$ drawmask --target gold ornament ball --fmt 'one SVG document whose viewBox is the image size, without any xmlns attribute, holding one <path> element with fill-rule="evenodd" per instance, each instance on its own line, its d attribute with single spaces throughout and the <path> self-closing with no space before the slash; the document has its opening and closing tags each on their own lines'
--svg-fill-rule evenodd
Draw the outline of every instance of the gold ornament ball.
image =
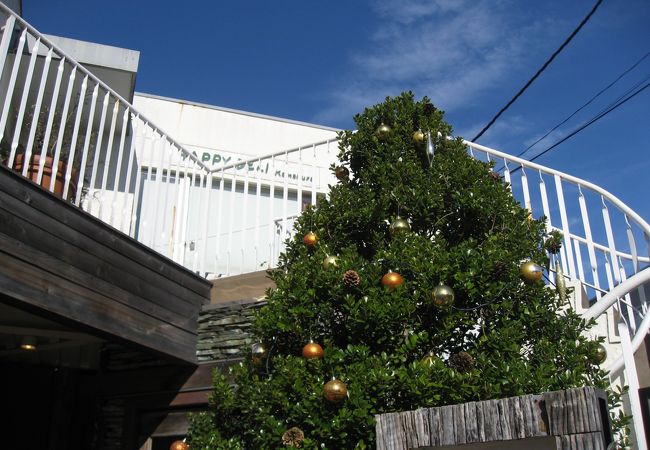
<svg viewBox="0 0 650 450">
<path fill-rule="evenodd" d="M 349 175 L 349 171 L 346 167 L 342 166 L 337 166 L 335 169 L 335 175 L 338 180 L 343 181 L 348 179 Z"/>
<path fill-rule="evenodd" d="M 599 365 L 603 364 L 606 361 L 607 357 L 607 353 L 606 349 L 603 344 L 599 344 L 598 347 L 595 359 L 596 363 Z"/>
<path fill-rule="evenodd" d="M 303 243 L 308 247 L 314 247 L 318 241 L 318 237 L 317 236 L 314 232 L 310 231 L 310 232 L 306 234 L 303 238 Z"/>
<path fill-rule="evenodd" d="M 431 366 L 435 364 L 437 357 L 432 353 L 434 352 L 430 352 L 421 359 L 421 363 L 427 366 Z"/>
<path fill-rule="evenodd" d="M 170 450 L 189 450 L 189 445 L 183 441 L 177 440 L 178 441 L 174 441 L 170 446 Z"/>
<path fill-rule="evenodd" d="M 432 298 L 436 306 L 443 308 L 449 307 L 453 304 L 455 299 L 455 295 L 453 289 L 448 286 L 441 283 L 435 287 L 432 293 Z"/>
<path fill-rule="evenodd" d="M 521 275 L 523 279 L 526 283 L 531 284 L 539 282 L 542 278 L 543 274 L 543 268 L 539 265 L 531 261 L 527 261 L 521 265 L 520 269 Z"/>
<path fill-rule="evenodd" d="M 399 216 L 390 224 L 390 232 L 392 236 L 396 236 L 396 235 L 410 231 L 410 225 L 406 219 L 400 218 Z"/>
<path fill-rule="evenodd" d="M 251 346 L 252 361 L 255 366 L 258 366 L 262 364 L 263 360 L 266 355 L 266 350 L 265 346 L 261 343 L 256 343 Z"/>
<path fill-rule="evenodd" d="M 398 287 L 404 283 L 404 279 L 399 273 L 390 271 L 384 275 L 381 280 L 381 283 L 385 286 L 392 289 Z"/>
<path fill-rule="evenodd" d="M 341 381 L 335 378 L 325 384 L 323 393 L 326 400 L 332 403 L 339 403 L 347 397 L 348 393 L 347 385 Z"/>
<path fill-rule="evenodd" d="M 324 260 L 323 261 L 323 267 L 326 271 L 333 268 L 338 267 L 338 258 L 335 256 L 326 256 Z"/>
<path fill-rule="evenodd" d="M 323 348 L 319 344 L 314 342 L 315 341 L 311 341 L 305 345 L 302 350 L 302 356 L 307 359 L 322 359 L 324 354 Z"/>
<path fill-rule="evenodd" d="M 381 125 L 377 128 L 376 133 L 377 138 L 381 141 L 385 141 L 387 139 L 391 132 L 391 128 L 387 125 L 383 123 L 381 123 Z"/>
<path fill-rule="evenodd" d="M 413 133 L 413 141 L 418 144 L 423 142 L 425 138 L 425 134 L 419 129 Z"/>
</svg>

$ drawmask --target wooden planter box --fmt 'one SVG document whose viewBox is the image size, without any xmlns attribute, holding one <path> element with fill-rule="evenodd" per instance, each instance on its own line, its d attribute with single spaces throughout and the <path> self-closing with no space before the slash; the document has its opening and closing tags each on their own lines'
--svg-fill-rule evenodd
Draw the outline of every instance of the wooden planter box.
<svg viewBox="0 0 650 450">
<path fill-rule="evenodd" d="M 377 450 L 444 449 L 456 448 L 466 450 L 511 449 L 542 450 L 546 449 L 579 450 L 605 450 L 612 440 L 612 436 L 605 391 L 587 387 L 563 391 L 454 405 L 396 413 L 376 415 Z"/>
</svg>

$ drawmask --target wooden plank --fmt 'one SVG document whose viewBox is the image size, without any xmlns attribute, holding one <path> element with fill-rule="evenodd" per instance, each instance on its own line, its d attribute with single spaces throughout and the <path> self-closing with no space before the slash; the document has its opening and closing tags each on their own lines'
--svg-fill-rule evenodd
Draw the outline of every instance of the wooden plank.
<svg viewBox="0 0 650 450">
<path fill-rule="evenodd" d="M 411 419 L 410 415 L 410 411 L 403 414 L 398 412 L 397 417 L 401 426 L 401 431 L 400 435 L 401 435 L 400 443 L 403 448 L 410 448 L 409 444 L 409 440 L 412 438 L 411 434 L 413 433 Z"/>
<path fill-rule="evenodd" d="M 523 424 L 523 413 L 519 397 L 514 397 L 509 399 L 509 401 L 512 413 L 511 414 L 511 429 L 513 433 L 514 438 L 521 439 L 525 437 L 525 428 Z"/>
<path fill-rule="evenodd" d="M 128 341 L 187 362 L 194 363 L 195 357 L 196 335 L 141 313 L 101 295 L 83 286 L 77 285 L 67 280 L 56 277 L 44 270 L 0 252 L 0 259 L 2 266 L 0 273 L 0 285 L 3 289 L 4 293 L 26 304 L 39 308 L 52 314 L 55 319 L 75 322 L 79 326 L 92 328 L 101 336 L 108 336 L 121 342 Z"/>
<path fill-rule="evenodd" d="M 185 302 L 178 301 L 176 307 L 172 310 L 162 307 L 158 302 L 154 303 L 150 302 L 122 289 L 120 285 L 113 284 L 70 265 L 46 253 L 42 253 L 39 249 L 41 245 L 28 246 L 0 232 L 0 248 L 6 258 L 15 258 L 46 271 L 52 276 L 58 277 L 87 288 L 103 296 L 149 316 L 158 318 L 168 323 L 192 333 L 196 334 L 197 321 L 199 310 L 198 306 L 193 307 Z M 173 297 L 168 293 L 160 292 L 160 296 L 168 299 L 167 303 L 172 304 Z M 73 248 L 63 245 L 61 249 L 65 252 L 75 252 Z M 92 266 L 92 258 L 88 257 L 87 265 Z M 8 218 L 7 216 L 0 217 L 1 222 Z M 4 288 L 0 286 L 0 293 Z"/>
<path fill-rule="evenodd" d="M 428 410 L 429 416 L 429 424 L 431 436 L 430 441 L 431 446 L 437 446 L 441 445 L 441 437 L 442 431 L 440 413 L 440 408 L 431 408 Z"/>
<path fill-rule="evenodd" d="M 586 433 L 579 431 L 585 429 L 584 418 L 587 411 L 583 406 L 583 398 L 590 406 L 589 410 L 600 412 L 593 407 L 598 405 L 598 397 L 603 393 L 590 387 L 545 393 L 541 395 L 528 395 L 504 399 L 482 401 L 400 413 L 395 413 L 394 418 L 397 424 L 397 428 L 386 427 L 383 432 L 397 436 L 395 441 L 400 443 L 396 448 L 427 448 L 455 446 L 477 442 L 516 442 L 523 439 L 547 436 L 556 436 L 557 448 L 571 450 L 604 450 L 604 439 L 601 432 Z"/>
<path fill-rule="evenodd" d="M 427 409 L 422 408 L 417 410 L 416 409 L 417 421 L 417 427 L 416 432 L 419 438 L 420 446 L 431 445 L 431 433 L 429 425 L 429 417 Z"/>
<path fill-rule="evenodd" d="M 485 433 L 486 441 L 492 441 L 497 439 L 498 433 L 498 412 L 496 406 L 495 400 L 487 400 L 489 401 L 482 402 L 485 428 Z"/>
<path fill-rule="evenodd" d="M 158 425 L 155 430 L 151 434 L 151 436 L 159 437 L 170 436 L 181 436 L 187 434 L 189 426 L 187 412 L 171 412 L 166 414 L 163 420 Z"/>
<path fill-rule="evenodd" d="M 396 413 L 393 414 L 390 414 L 388 424 L 390 427 L 391 432 L 389 435 L 390 438 L 388 442 L 387 449 L 392 450 L 400 450 L 405 448 L 405 441 L 401 424 L 400 416 Z"/>
<path fill-rule="evenodd" d="M 160 281 L 169 280 L 194 292 L 202 298 L 209 298 L 210 282 L 194 274 L 180 265 L 132 239 L 127 235 L 104 223 L 85 212 L 57 198 L 30 181 L 0 165 L 0 192 L 5 192 L 9 195 L 76 231 L 98 241 L 107 243 L 111 250 L 148 268 L 152 274 L 157 275 Z"/>
<path fill-rule="evenodd" d="M 549 426 L 549 434 L 554 435 L 562 435 L 561 421 L 560 412 L 557 406 L 557 402 L 556 395 L 554 392 L 544 393 L 544 401 L 546 406 L 546 410 L 548 414 Z"/>
<path fill-rule="evenodd" d="M 477 429 L 478 442 L 485 442 L 487 437 L 486 436 L 486 428 L 484 410 L 484 406 L 483 408 L 485 402 L 477 402 L 476 405 Z"/>
<path fill-rule="evenodd" d="M 466 425 L 465 408 L 463 404 L 453 405 L 454 424 L 455 440 L 456 445 L 463 444 L 467 443 L 466 434 Z"/>
<path fill-rule="evenodd" d="M 591 436 L 591 447 L 588 447 L 595 450 L 605 450 L 606 448 L 604 437 L 602 432 L 592 432 L 594 433 L 589 433 Z"/>
<path fill-rule="evenodd" d="M 405 447 L 401 444 L 399 432 L 400 428 L 397 414 L 393 413 L 386 413 L 388 414 L 377 415 L 375 416 L 376 424 L 376 446 L 377 450 L 400 450 Z"/>
<path fill-rule="evenodd" d="M 467 443 L 473 443 L 479 441 L 478 432 L 478 426 L 476 408 L 476 402 L 469 402 L 464 404 L 465 424 L 465 437 Z"/>
<path fill-rule="evenodd" d="M 574 394 L 576 390 L 572 389 L 564 392 L 564 407 L 567 412 L 567 421 L 566 426 L 569 433 L 583 432 L 577 419 L 577 407 L 576 400 Z"/>
<path fill-rule="evenodd" d="M 453 406 L 446 406 L 440 408 L 441 429 L 441 437 L 440 444 L 445 445 L 450 445 L 455 444 L 454 419 L 453 410 Z"/>
<path fill-rule="evenodd" d="M 588 421 L 587 423 L 586 418 L 584 408 L 585 401 L 584 400 L 585 391 L 582 389 L 572 389 L 570 392 L 573 400 L 574 406 L 574 416 L 575 422 L 574 424 L 576 432 L 585 432 L 589 431 Z"/>
<path fill-rule="evenodd" d="M 547 432 L 542 415 L 542 407 L 541 402 L 543 402 L 541 396 L 528 395 L 520 397 L 523 412 L 525 436 L 525 438 L 539 436 L 543 436 L 547 434 Z"/>
<path fill-rule="evenodd" d="M 212 389 L 206 389 L 208 390 L 198 391 L 181 392 L 176 395 L 169 405 L 172 407 L 202 406 L 206 407 L 208 406 L 209 398 L 213 391 Z"/>
<path fill-rule="evenodd" d="M 210 389 L 212 388 L 213 371 L 215 370 L 219 371 L 223 366 L 222 362 L 212 362 L 208 363 L 204 363 L 197 366 L 192 374 L 183 385 L 181 389 L 186 390 L 201 389 L 205 388 Z"/>
<path fill-rule="evenodd" d="M 499 416 L 499 421 L 502 438 L 504 440 L 510 440 L 514 438 L 510 420 L 510 416 L 512 415 L 512 411 L 510 405 L 509 399 L 505 399 L 497 401 L 497 405 Z"/>
<path fill-rule="evenodd" d="M 50 255 L 54 255 L 64 263 L 90 273 L 112 284 L 119 285 L 124 289 L 179 314 L 184 314 L 183 309 L 193 309 L 207 300 L 194 292 L 164 278 L 137 262 L 127 258 L 111 249 L 111 241 L 103 241 L 81 234 L 65 224 L 54 220 L 31 207 L 20 202 L 0 191 L 0 232 Z M 175 297 L 177 301 L 169 302 L 170 296 Z"/>
<path fill-rule="evenodd" d="M 387 414 L 378 414 L 374 416 L 375 420 L 376 450 L 386 450 L 387 446 L 385 440 L 385 436 L 388 434 L 386 428 L 385 423 L 387 420 Z"/>
<path fill-rule="evenodd" d="M 585 393 L 586 401 L 587 405 L 585 409 L 588 415 L 589 431 L 602 431 L 602 423 L 600 411 L 600 407 L 598 401 L 598 397 L 594 388 L 593 387 L 585 388 Z"/>
<path fill-rule="evenodd" d="M 543 397 L 539 395 L 533 395 L 532 398 L 533 413 L 534 419 L 532 424 L 533 426 L 533 436 L 544 436 L 549 434 L 548 420 L 548 414 L 546 404 Z"/>
<path fill-rule="evenodd" d="M 270 279 L 266 270 L 255 272 L 216 279 L 212 281 L 214 286 L 211 292 L 211 296 L 210 300 L 211 304 L 217 304 L 226 303 L 243 299 L 257 299 L 265 296 L 267 288 L 275 288 L 275 283 Z"/>
</svg>

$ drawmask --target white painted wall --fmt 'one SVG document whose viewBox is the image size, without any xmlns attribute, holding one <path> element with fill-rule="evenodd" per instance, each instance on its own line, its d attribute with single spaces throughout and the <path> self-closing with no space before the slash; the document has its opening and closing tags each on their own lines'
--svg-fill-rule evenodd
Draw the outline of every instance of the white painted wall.
<svg viewBox="0 0 650 450">
<path fill-rule="evenodd" d="M 273 266 L 293 225 L 293 216 L 300 214 L 304 204 L 315 202 L 316 194 L 328 192 L 328 185 L 336 182 L 329 168 L 338 154 L 337 143 L 312 146 L 308 144 L 335 139 L 337 130 L 293 121 L 136 93 L 134 100 L 135 109 L 214 170 L 226 165 L 288 149 L 307 146 L 299 152 L 238 165 L 226 173 L 225 182 L 220 184 L 220 172 L 215 172 L 211 190 L 205 180 L 192 183 L 184 176 L 177 180 L 173 171 L 169 181 L 165 175 L 161 182 L 149 175 L 143 178 L 137 235 L 139 240 L 201 274 L 229 275 L 256 271 Z M 148 139 L 136 134 L 135 145 L 140 166 L 146 171 L 159 166 L 183 171 L 184 159 L 177 154 L 162 155 L 159 146 L 148 144 Z M 231 189 L 234 178 L 236 189 Z"/>
<path fill-rule="evenodd" d="M 248 156 L 258 156 L 310 143 L 335 138 L 337 130 L 332 128 L 250 113 L 160 97 L 139 93 L 134 96 L 134 107 L 185 147 L 190 148 L 202 156 L 202 150 L 214 153 L 223 153 L 227 156 L 234 154 L 244 159 Z"/>
</svg>

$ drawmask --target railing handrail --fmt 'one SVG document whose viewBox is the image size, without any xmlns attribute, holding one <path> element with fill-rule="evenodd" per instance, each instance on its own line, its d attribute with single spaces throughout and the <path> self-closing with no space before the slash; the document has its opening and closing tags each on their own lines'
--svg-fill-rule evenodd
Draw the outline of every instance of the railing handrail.
<svg viewBox="0 0 650 450">
<path fill-rule="evenodd" d="M 650 266 L 631 276 L 613 288 L 604 296 L 593 305 L 582 315 L 587 320 L 598 317 L 610 307 L 620 298 L 632 290 L 650 281 Z"/>
<path fill-rule="evenodd" d="M 627 216 L 634 220 L 647 235 L 650 236 L 650 225 L 640 216 L 617 197 L 601 187 L 590 182 L 554 169 L 549 168 L 527 160 L 504 153 L 495 149 L 465 140 L 462 142 L 468 146 L 499 157 L 503 159 L 517 163 L 524 167 L 533 169 L 550 175 L 557 176 L 565 180 L 593 191 L 605 198 L 611 203 L 618 208 Z"/>
<path fill-rule="evenodd" d="M 150 120 L 142 114 L 127 100 L 105 83 L 90 72 L 81 64 L 42 34 L 27 22 L 10 8 L 0 1 L 0 9 L 6 13 L 13 16 L 21 27 L 23 27 L 36 37 L 47 46 L 48 46 L 61 57 L 65 58 L 69 62 L 86 76 L 101 87 L 126 106 L 126 107 L 134 116 L 138 117 L 152 129 L 189 157 L 203 169 L 209 171 L 210 169 L 196 156 L 173 138 L 163 131 Z"/>
<path fill-rule="evenodd" d="M 615 255 L 620 258 L 627 260 L 632 260 L 635 258 L 632 254 L 617 250 L 616 249 Z M 610 248 L 596 242 L 593 242 L 594 249 L 597 249 L 603 252 L 611 252 Z M 587 243 L 586 239 L 580 236 L 570 232 L 570 238 L 581 243 Z M 641 262 L 650 263 L 650 257 L 646 256 L 636 256 L 637 260 Z M 562 231 L 562 229 L 556 226 L 552 226 L 553 229 L 560 231 Z"/>
<path fill-rule="evenodd" d="M 313 148 L 338 141 L 338 138 L 333 138 L 304 145 L 274 152 L 264 155 L 257 156 L 235 162 L 216 168 L 209 169 L 209 173 L 222 172 L 237 167 L 235 166 L 268 159 L 278 156 L 282 156 L 302 150 Z"/>
</svg>

